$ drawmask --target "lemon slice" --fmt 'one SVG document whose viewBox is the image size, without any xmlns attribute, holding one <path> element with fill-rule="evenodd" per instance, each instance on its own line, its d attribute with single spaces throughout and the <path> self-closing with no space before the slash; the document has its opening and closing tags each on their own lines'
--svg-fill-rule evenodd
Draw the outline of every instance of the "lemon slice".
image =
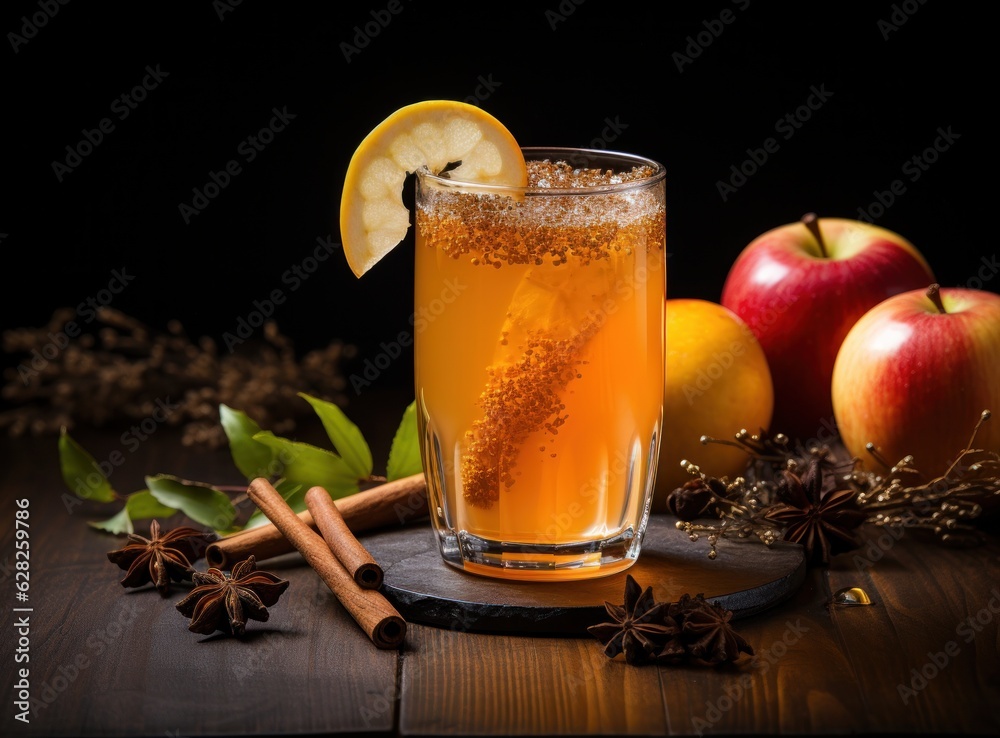
<svg viewBox="0 0 1000 738">
<path fill-rule="evenodd" d="M 601 314 L 602 306 L 610 295 L 613 279 L 613 268 L 607 259 L 590 262 L 584 275 L 567 269 L 550 265 L 529 267 L 514 290 L 501 331 L 500 352 L 497 358 L 502 360 L 503 355 L 518 357 L 532 335 L 543 335 L 549 338 L 567 342 L 571 341 Z"/>
<path fill-rule="evenodd" d="M 435 174 L 460 161 L 451 171 L 452 179 L 510 186 L 524 186 L 528 179 L 520 145 L 503 124 L 477 106 L 450 100 L 428 100 L 401 107 L 370 132 L 355 151 L 347 169 L 341 203 L 340 220 L 341 236 L 346 257 L 353 272 L 359 278 L 402 241 L 409 227 L 410 214 L 402 199 L 402 190 L 406 176 L 425 166 Z"/>
</svg>

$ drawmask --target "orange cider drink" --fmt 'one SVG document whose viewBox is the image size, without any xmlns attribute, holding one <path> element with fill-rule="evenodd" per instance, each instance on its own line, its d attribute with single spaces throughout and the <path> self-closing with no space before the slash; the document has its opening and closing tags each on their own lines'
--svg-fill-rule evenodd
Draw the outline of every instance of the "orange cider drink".
<svg viewBox="0 0 1000 738">
<path fill-rule="evenodd" d="M 415 210 L 415 385 L 421 446 L 433 526 L 444 560 L 468 571 L 501 578 L 553 581 L 609 575 L 629 567 L 638 557 L 649 512 L 659 445 L 664 383 L 664 318 L 666 281 L 664 168 L 659 163 L 631 155 L 593 150 L 524 148 L 529 183 L 524 187 L 483 185 L 418 170 Z"/>
</svg>

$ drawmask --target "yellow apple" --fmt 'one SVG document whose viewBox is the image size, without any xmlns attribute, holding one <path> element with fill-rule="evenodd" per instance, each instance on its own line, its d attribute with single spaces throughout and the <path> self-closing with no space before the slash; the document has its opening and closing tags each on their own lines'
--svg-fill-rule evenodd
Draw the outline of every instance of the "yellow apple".
<svg viewBox="0 0 1000 738">
<path fill-rule="evenodd" d="M 762 347 L 744 321 L 726 307 L 708 300 L 679 298 L 666 300 L 666 347 L 663 427 L 653 506 L 654 512 L 666 511 L 666 495 L 692 477 L 681 466 L 682 459 L 698 464 L 705 472 L 717 477 L 739 475 L 747 468 L 748 456 L 739 449 L 720 444 L 701 444 L 702 435 L 729 440 L 742 428 L 754 433 L 768 429 L 774 406 L 774 388 L 767 360 Z"/>
</svg>

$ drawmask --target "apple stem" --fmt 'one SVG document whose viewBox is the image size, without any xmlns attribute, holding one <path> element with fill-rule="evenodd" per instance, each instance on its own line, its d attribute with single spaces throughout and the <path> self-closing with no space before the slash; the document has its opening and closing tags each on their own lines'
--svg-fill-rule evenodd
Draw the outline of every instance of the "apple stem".
<svg viewBox="0 0 1000 738">
<path fill-rule="evenodd" d="M 935 283 L 930 285 L 926 292 L 927 297 L 929 298 L 941 314 L 946 314 L 947 312 L 941 299 L 940 292 L 940 288 L 939 284 Z"/>
<path fill-rule="evenodd" d="M 823 258 L 828 258 L 828 253 L 819 227 L 818 218 L 815 213 L 807 213 L 800 219 L 814 237 L 818 245 Z"/>
</svg>

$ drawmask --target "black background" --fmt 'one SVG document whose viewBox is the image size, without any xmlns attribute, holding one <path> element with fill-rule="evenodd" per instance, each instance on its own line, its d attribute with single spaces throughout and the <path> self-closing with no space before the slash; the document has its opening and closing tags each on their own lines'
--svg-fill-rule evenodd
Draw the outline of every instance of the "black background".
<svg viewBox="0 0 1000 738">
<path fill-rule="evenodd" d="M 39 2 L 14 1 L 0 15 L 4 95 L 3 196 L 0 218 L 4 270 L 3 327 L 44 325 L 55 307 L 76 305 L 106 288 L 116 269 L 135 277 L 111 305 L 157 328 L 177 318 L 190 334 L 222 340 L 277 287 L 288 297 L 272 316 L 302 352 L 340 338 L 359 347 L 357 363 L 410 327 L 412 288 L 411 238 L 359 280 L 337 252 L 293 292 L 282 276 L 313 253 L 317 237 L 339 242 L 339 191 L 352 153 L 367 133 L 393 110 L 421 99 L 474 97 L 525 145 L 606 146 L 662 160 L 668 170 L 669 296 L 718 300 L 728 267 L 754 236 L 813 211 L 826 216 L 856 217 L 898 178 L 907 188 L 875 221 L 907 237 L 926 255 L 942 285 L 966 285 L 997 255 L 991 224 L 971 202 L 992 180 L 992 141 L 973 130 L 991 94 L 989 23 L 978 7 L 944 2 L 784 4 L 753 2 L 666 3 L 648 7 L 597 0 L 510 4 L 386 2 L 326 4 L 217 3 L 65 4 L 24 44 L 12 37 L 41 12 Z M 242 172 L 187 225 L 177 209 L 232 159 L 241 159 Z M 51 165 L 107 117 L 116 128 L 60 182 Z M 717 185 L 770 136 L 780 148 L 724 202 Z M 296 117 L 248 164 L 237 148 L 272 119 L 272 108 L 285 109 Z M 149 65 L 169 75 L 122 121 L 111 104 L 141 82 Z M 941 128 L 958 135 L 919 179 L 911 182 L 902 166 L 935 142 Z M 831 95 L 789 139 L 776 130 L 776 122 L 806 103 L 814 87 Z M 412 381 L 410 362 L 404 355 L 377 382 L 404 386 Z M 675 53 L 700 52 L 679 70 Z"/>
</svg>

